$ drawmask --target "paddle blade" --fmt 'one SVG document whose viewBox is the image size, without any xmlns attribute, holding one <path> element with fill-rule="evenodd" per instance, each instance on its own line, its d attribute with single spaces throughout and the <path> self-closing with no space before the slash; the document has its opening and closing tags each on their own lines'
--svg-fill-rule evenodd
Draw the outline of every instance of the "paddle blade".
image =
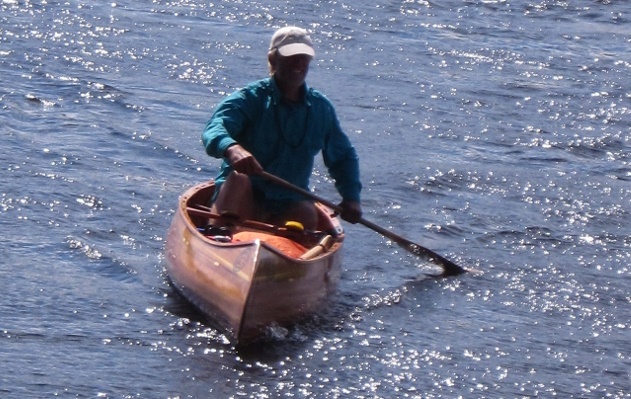
<svg viewBox="0 0 631 399">
<path fill-rule="evenodd" d="M 461 274 L 466 273 L 466 270 L 460 266 L 436 253 L 428 249 L 413 243 L 406 243 L 402 246 L 400 242 L 399 244 L 410 252 L 418 256 L 424 256 L 434 263 L 442 267 L 443 271 L 442 276 L 447 277 L 452 276 L 456 276 Z"/>
<path fill-rule="evenodd" d="M 387 229 L 367 220 L 363 218 L 358 222 L 390 239 L 409 252 L 415 255 L 425 257 L 435 264 L 443 268 L 443 273 L 440 275 L 445 277 L 452 276 L 456 276 L 465 273 L 465 269 L 461 267 L 431 250 L 404 238 Z"/>
</svg>

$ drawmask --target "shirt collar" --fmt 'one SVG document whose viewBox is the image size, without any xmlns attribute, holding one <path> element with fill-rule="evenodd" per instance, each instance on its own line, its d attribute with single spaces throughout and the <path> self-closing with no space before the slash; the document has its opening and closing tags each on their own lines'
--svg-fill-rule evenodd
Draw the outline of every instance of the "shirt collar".
<svg viewBox="0 0 631 399">
<path fill-rule="evenodd" d="M 275 104 L 279 104 L 282 99 L 282 94 L 276 83 L 275 79 L 273 76 L 269 78 L 269 83 L 272 93 L 272 98 Z M 303 101 L 306 106 L 311 106 L 310 95 L 310 89 L 305 82 L 302 87 L 303 89 Z"/>
</svg>

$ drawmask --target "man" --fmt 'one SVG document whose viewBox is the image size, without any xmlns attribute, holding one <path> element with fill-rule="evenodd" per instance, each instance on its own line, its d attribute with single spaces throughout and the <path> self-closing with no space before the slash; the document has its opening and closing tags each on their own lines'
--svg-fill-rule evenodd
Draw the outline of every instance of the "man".
<svg viewBox="0 0 631 399">
<path fill-rule="evenodd" d="M 347 136 L 342 131 L 333 106 L 325 96 L 305 84 L 310 63 L 315 55 L 312 41 L 306 30 L 296 27 L 284 27 L 273 34 L 268 54 L 268 60 L 271 77 L 254 82 L 230 95 L 220 104 L 208 122 L 201 138 L 207 153 L 213 157 L 225 159 L 216 182 L 220 190 L 214 199 L 213 210 L 218 213 L 231 212 L 244 219 L 252 219 L 282 225 L 289 220 L 300 222 L 307 229 L 315 229 L 317 225 L 317 213 L 313 202 L 296 193 L 265 180 L 256 174 L 264 171 L 277 176 L 307 191 L 316 155 L 320 152 L 341 197 L 342 218 L 355 224 L 361 218 L 359 166 L 357 155 Z"/>
</svg>

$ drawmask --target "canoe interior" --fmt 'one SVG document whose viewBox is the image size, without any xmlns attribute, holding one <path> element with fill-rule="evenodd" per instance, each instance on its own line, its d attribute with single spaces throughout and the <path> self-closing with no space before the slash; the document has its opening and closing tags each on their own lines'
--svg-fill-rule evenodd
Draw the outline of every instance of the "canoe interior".
<svg viewBox="0 0 631 399">
<path fill-rule="evenodd" d="M 225 242 L 222 237 L 204 235 L 213 221 L 203 214 L 187 211 L 191 208 L 206 209 L 214 192 L 214 183 L 212 181 L 194 186 L 182 195 L 167 236 L 165 257 L 168 275 L 173 285 L 184 297 L 227 331 L 236 343 L 246 345 L 261 338 L 269 326 L 290 324 L 320 309 L 335 290 L 339 281 L 341 266 L 341 251 L 344 235 L 339 219 L 333 216 L 329 208 L 319 207 L 320 218 L 316 232 L 300 232 L 266 225 L 267 230 L 235 223 L 228 227 L 229 235 L 236 237 L 244 235 L 248 238 L 241 241 L 235 239 Z M 277 245 L 276 240 L 294 243 L 304 250 L 317 247 L 326 235 L 333 243 L 324 253 L 307 260 L 298 259 Z"/>
</svg>

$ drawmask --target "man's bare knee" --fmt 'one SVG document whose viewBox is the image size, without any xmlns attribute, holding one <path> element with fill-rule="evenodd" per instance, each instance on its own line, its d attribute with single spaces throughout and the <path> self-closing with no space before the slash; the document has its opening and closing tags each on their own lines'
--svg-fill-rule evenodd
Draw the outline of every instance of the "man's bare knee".
<svg viewBox="0 0 631 399">
<path fill-rule="evenodd" d="M 215 201 L 212 207 L 214 211 L 220 214 L 225 213 L 237 214 L 241 219 L 251 219 L 254 214 L 254 204 L 252 187 L 249 176 L 235 172 L 233 171 L 222 185 Z"/>
</svg>

